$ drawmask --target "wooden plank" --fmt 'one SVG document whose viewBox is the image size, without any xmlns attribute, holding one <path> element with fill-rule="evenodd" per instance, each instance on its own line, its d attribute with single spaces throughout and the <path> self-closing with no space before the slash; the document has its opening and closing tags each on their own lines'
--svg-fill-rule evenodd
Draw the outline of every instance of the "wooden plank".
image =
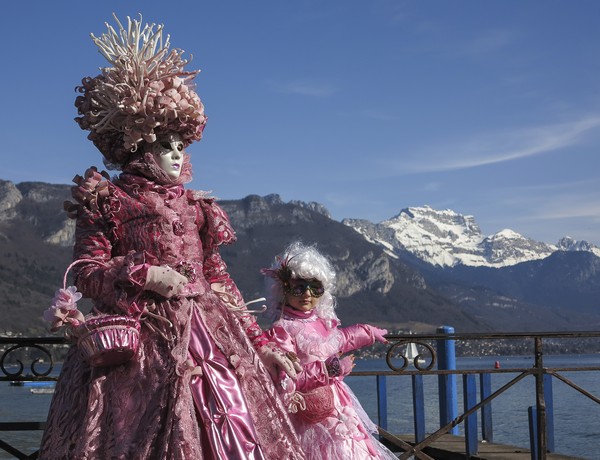
<svg viewBox="0 0 600 460">
<path fill-rule="evenodd" d="M 531 453 L 529 449 L 508 445 L 480 441 L 478 445 L 478 453 L 471 457 L 472 460 L 531 460 Z M 464 436 L 456 436 L 447 434 L 440 437 L 424 450 L 424 453 L 438 460 L 463 460 L 466 458 L 465 449 L 465 440 Z M 547 453 L 546 460 L 586 460 L 579 457 L 575 457 L 552 453 Z M 414 435 L 394 435 L 407 444 L 414 445 Z"/>
</svg>

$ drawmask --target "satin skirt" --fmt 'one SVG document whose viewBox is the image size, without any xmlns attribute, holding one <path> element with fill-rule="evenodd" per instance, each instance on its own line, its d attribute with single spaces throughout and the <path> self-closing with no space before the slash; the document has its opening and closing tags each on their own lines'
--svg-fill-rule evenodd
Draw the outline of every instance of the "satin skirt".
<svg viewBox="0 0 600 460">
<path fill-rule="evenodd" d="M 241 391 L 237 376 L 223 353 L 218 349 L 196 309 L 195 308 L 192 319 L 189 349 L 190 357 L 194 364 L 201 369 L 201 374 L 194 376 L 191 381 L 191 389 L 199 419 L 200 427 L 202 432 L 203 454 L 212 453 L 212 457 L 216 459 L 265 460 L 259 443 L 245 398 Z"/>
</svg>

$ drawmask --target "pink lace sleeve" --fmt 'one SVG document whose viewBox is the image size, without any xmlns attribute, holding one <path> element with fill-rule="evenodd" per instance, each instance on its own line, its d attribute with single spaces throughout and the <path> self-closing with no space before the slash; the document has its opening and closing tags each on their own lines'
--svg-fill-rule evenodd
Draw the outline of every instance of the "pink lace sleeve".
<svg viewBox="0 0 600 460">
<path fill-rule="evenodd" d="M 256 321 L 255 317 L 246 308 L 242 295 L 227 271 L 227 267 L 219 252 L 219 245 L 224 244 L 229 244 L 236 241 L 235 235 L 225 211 L 216 203 L 212 200 L 201 200 L 200 204 L 205 216 L 206 223 L 202 237 L 204 248 L 204 262 L 203 267 L 205 276 L 209 284 L 218 286 L 213 288 L 236 313 L 243 327 L 256 349 L 270 342 Z"/>
<path fill-rule="evenodd" d="M 113 310 L 134 316 L 140 314 L 140 309 L 135 301 L 143 289 L 148 267 L 153 264 L 150 256 L 145 253 L 132 253 L 125 256 L 112 257 L 113 239 L 115 222 L 110 220 L 110 209 L 115 199 L 113 186 L 99 174 L 94 168 L 90 168 L 84 177 L 78 176 L 74 179 L 78 187 L 73 187 L 73 197 L 77 203 L 67 203 L 66 208 L 72 217 L 77 218 L 74 252 L 74 260 L 87 259 L 103 262 L 102 266 L 96 263 L 81 263 L 73 268 L 76 287 L 84 296 L 95 300 L 97 308 L 108 311 Z"/>
</svg>

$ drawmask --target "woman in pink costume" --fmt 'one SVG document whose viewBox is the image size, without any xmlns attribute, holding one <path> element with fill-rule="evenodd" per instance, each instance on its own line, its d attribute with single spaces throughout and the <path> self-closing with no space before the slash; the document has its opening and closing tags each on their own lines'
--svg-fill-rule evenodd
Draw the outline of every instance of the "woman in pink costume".
<svg viewBox="0 0 600 460">
<path fill-rule="evenodd" d="M 385 343 L 386 330 L 363 324 L 340 328 L 338 319 L 334 311 L 335 299 L 331 293 L 334 288 L 335 274 L 329 261 L 313 247 L 296 242 L 288 247 L 271 268 L 261 271 L 271 280 L 269 303 L 272 312 L 278 317 L 269 333 L 290 356 L 299 360 L 303 370 L 294 378 L 280 372 L 281 392 L 295 425 L 307 458 L 317 460 L 386 459 L 398 458 L 374 438 L 377 430 L 350 389 L 342 380 L 353 368 L 353 356 L 340 357 L 345 353 L 370 345 L 377 341 Z"/>
<path fill-rule="evenodd" d="M 283 369 L 295 376 L 293 363 L 273 346 L 248 311 L 219 254 L 219 245 L 235 242 L 235 235 L 223 210 L 205 194 L 183 189 L 183 184 L 191 181 L 191 168 L 185 148 L 201 138 L 206 119 L 202 104 L 191 84 L 197 72 L 183 71 L 182 50 L 169 50 L 169 39 L 163 45 L 162 26 L 144 26 L 128 18 L 127 30 L 120 24 L 94 40 L 111 65 L 95 78 L 84 78 L 76 104 L 80 116 L 76 120 L 103 155 L 106 165 L 123 172 L 112 179 L 93 168 L 75 179 L 74 202 L 66 208 L 76 220 L 76 237 L 73 272 L 77 289 L 94 301 L 93 315 L 106 313 L 132 316 L 141 319 L 140 343 L 137 355 L 129 362 L 114 366 L 90 367 L 77 346 L 72 347 L 64 363 L 50 410 L 40 452 L 41 459 L 304 459 L 292 425 L 268 373 L 273 369 Z"/>
</svg>

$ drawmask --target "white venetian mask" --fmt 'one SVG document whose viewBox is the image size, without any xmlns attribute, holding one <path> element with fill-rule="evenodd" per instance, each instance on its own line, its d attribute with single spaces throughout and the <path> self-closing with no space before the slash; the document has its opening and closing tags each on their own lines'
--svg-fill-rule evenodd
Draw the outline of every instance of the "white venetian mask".
<svg viewBox="0 0 600 460">
<path fill-rule="evenodd" d="M 151 151 L 159 167 L 165 171 L 170 178 L 175 179 L 179 178 L 183 164 L 184 156 L 184 145 L 181 136 L 177 133 L 170 133 L 158 138 L 155 142 L 151 144 Z"/>
</svg>

